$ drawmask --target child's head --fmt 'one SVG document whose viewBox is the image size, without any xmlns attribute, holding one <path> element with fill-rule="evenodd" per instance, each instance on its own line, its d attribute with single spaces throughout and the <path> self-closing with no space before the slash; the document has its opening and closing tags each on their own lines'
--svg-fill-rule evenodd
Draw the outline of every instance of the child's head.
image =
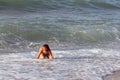
<svg viewBox="0 0 120 80">
<path fill-rule="evenodd" d="M 50 49 L 48 45 L 49 44 L 46 44 L 42 45 L 42 48 L 47 51 L 50 51 Z"/>
</svg>

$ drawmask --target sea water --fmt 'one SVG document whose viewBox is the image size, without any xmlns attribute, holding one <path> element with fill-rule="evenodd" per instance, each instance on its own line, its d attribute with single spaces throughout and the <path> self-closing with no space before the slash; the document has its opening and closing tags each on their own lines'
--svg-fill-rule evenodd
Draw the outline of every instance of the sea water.
<svg viewBox="0 0 120 80">
<path fill-rule="evenodd" d="M 111 74 L 113 71 L 120 70 L 120 58 L 119 60 L 120 54 L 120 22 L 120 1 L 116 0 L 105 0 L 107 1 L 101 0 L 24 0 L 10 0 L 8 1 L 0 0 L 0 80 L 103 80 L 101 78 L 107 74 Z M 36 55 L 40 46 L 46 43 L 49 45 L 52 51 L 54 58 L 53 60 L 45 60 L 35 59 L 35 55 Z"/>
<path fill-rule="evenodd" d="M 101 80 L 103 79 L 101 78 L 107 74 L 111 74 L 112 71 L 120 69 L 120 58 L 119 60 L 120 55 L 119 51 L 114 49 L 105 49 L 97 48 L 93 48 L 91 49 L 87 49 L 69 50 L 53 50 L 54 59 L 52 60 L 39 60 L 35 59 L 35 54 L 38 53 L 33 51 L 31 52 L 25 52 L 19 53 L 21 52 L 16 53 L 12 53 L 5 55 L 1 55 L 0 58 L 0 80 L 62 80 L 60 79 L 65 80 Z"/>
</svg>

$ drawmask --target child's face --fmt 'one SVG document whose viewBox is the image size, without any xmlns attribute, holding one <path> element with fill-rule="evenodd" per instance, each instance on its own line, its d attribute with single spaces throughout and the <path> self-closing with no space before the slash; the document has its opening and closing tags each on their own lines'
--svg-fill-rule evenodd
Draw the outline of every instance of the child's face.
<svg viewBox="0 0 120 80">
<path fill-rule="evenodd" d="M 45 47 L 41 48 L 44 50 L 42 51 L 47 51 L 47 48 Z"/>
</svg>

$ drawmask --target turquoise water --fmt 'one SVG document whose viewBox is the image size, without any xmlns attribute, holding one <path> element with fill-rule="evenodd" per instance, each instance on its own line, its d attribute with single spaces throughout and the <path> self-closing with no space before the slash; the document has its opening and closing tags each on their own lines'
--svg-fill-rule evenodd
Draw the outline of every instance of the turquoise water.
<svg viewBox="0 0 120 80">
<path fill-rule="evenodd" d="M 109 74 L 113 71 L 120 69 L 119 61 L 120 53 L 120 15 L 120 1 L 118 0 L 60 0 L 10 0 L 4 1 L 6 0 L 0 0 L 0 80 L 58 80 L 102 80 L 102 77 Z M 36 60 L 35 57 L 39 47 L 45 43 L 49 44 L 55 58 L 55 59 L 51 61 L 47 60 Z"/>
</svg>

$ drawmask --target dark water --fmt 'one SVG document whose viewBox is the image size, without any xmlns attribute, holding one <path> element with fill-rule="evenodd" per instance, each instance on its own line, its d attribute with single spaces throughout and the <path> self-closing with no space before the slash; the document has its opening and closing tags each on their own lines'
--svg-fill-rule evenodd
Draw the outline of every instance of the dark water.
<svg viewBox="0 0 120 80">
<path fill-rule="evenodd" d="M 62 8 L 73 9 L 88 8 L 96 8 L 94 9 L 99 8 L 97 9 L 102 8 L 115 9 L 119 9 L 120 7 L 119 3 L 120 4 L 119 0 L 105 0 L 107 1 L 101 0 L 24 0 L 26 1 L 22 0 L 11 0 L 7 1 L 3 0 L 0 0 L 0 8 L 3 9 L 13 9 L 20 10 L 33 11 L 41 9 L 43 10 L 45 9 L 49 10 L 50 9 L 58 9 Z"/>
</svg>

